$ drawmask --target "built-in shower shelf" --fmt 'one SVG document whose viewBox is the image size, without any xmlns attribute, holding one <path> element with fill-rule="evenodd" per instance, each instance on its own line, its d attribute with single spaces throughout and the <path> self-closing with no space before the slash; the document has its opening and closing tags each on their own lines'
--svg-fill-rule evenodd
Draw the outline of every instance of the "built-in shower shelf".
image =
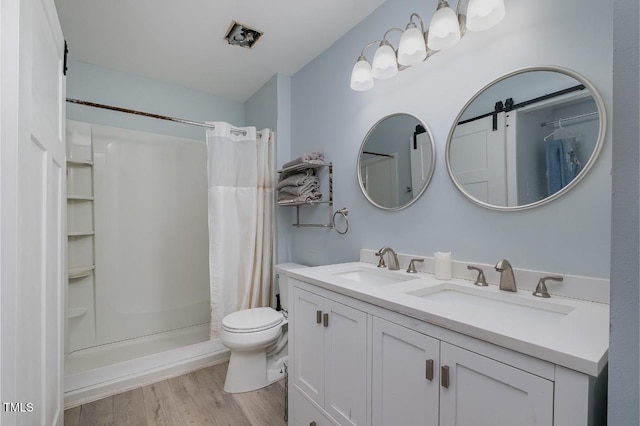
<svg viewBox="0 0 640 426">
<path fill-rule="evenodd" d="M 94 199 L 94 197 L 89 195 L 68 195 L 67 198 L 67 200 L 74 201 L 93 201 Z"/>
<path fill-rule="evenodd" d="M 85 277 L 90 276 L 95 268 L 95 265 L 88 265 L 90 266 L 86 266 L 77 268 L 73 268 L 68 270 L 68 279 L 70 280 L 77 279 Z"/>
<path fill-rule="evenodd" d="M 93 166 L 93 161 L 89 160 L 75 160 L 67 159 L 67 165 L 71 166 L 84 167 L 89 167 Z"/>
<path fill-rule="evenodd" d="M 74 308 L 70 308 L 68 312 L 67 318 L 70 319 L 78 318 L 84 316 L 87 312 L 87 308 L 80 307 L 76 307 Z"/>
<path fill-rule="evenodd" d="M 95 235 L 95 232 L 93 231 L 76 231 L 72 232 L 68 232 L 68 237 L 76 237 L 91 236 Z"/>
</svg>

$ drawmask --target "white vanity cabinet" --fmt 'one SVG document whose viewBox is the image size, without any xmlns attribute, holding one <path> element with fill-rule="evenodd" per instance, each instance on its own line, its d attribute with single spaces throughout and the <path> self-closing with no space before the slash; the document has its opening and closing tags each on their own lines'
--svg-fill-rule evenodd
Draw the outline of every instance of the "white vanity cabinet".
<svg viewBox="0 0 640 426">
<path fill-rule="evenodd" d="M 521 426 L 593 426 L 605 424 L 606 390 L 606 369 L 595 377 L 528 355 L 526 351 L 515 351 L 403 314 L 400 304 L 388 309 L 360 299 L 355 291 L 347 289 L 339 293 L 315 284 L 290 279 L 289 370 L 292 375 L 289 397 L 290 423 L 297 426 L 332 424 L 336 425 Z"/>
<path fill-rule="evenodd" d="M 296 337 L 291 340 L 293 352 L 293 360 L 291 367 L 294 392 L 300 391 L 341 425 L 365 425 L 367 421 L 367 313 L 295 286 L 296 281 L 292 279 L 293 283 L 293 305 L 291 332 Z M 309 416 L 297 414 L 294 400 L 293 419 Z M 321 425 L 324 419 L 312 420 L 307 425 L 314 421 Z"/>
</svg>

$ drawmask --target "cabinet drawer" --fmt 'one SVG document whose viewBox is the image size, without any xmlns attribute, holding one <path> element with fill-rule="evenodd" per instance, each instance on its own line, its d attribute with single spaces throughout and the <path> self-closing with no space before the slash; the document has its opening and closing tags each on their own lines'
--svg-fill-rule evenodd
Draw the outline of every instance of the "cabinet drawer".
<svg viewBox="0 0 640 426">
<path fill-rule="evenodd" d="M 331 421 L 315 406 L 294 386 L 292 389 L 290 407 L 289 426 L 335 426 L 336 424 Z"/>
</svg>

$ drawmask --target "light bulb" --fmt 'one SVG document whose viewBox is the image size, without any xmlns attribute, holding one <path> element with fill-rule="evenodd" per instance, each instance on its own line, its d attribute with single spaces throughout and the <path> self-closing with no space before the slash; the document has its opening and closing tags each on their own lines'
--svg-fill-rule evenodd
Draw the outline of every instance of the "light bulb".
<svg viewBox="0 0 640 426">
<path fill-rule="evenodd" d="M 397 62 L 395 52 L 389 42 L 383 41 L 378 48 L 375 53 L 372 65 L 372 74 L 375 79 L 388 79 L 394 77 L 398 71 Z"/>
<path fill-rule="evenodd" d="M 467 21 L 466 26 L 469 31 L 481 31 L 486 30 L 496 25 L 504 18 L 505 14 L 504 0 L 470 0 L 467 11 Z"/>
<path fill-rule="evenodd" d="M 446 2 L 440 2 L 437 12 L 433 15 L 428 32 L 428 48 L 435 50 L 445 50 L 457 44 L 461 37 L 458 18 L 454 10 L 450 8 Z"/>
<path fill-rule="evenodd" d="M 351 89 L 357 91 L 365 91 L 370 89 L 374 86 L 374 82 L 370 65 L 364 56 L 360 56 L 357 61 L 353 68 L 351 76 Z"/>
<path fill-rule="evenodd" d="M 422 62 L 426 57 L 426 46 L 423 33 L 413 24 L 410 24 L 404 32 L 400 40 L 398 51 L 398 64 L 406 66 L 411 66 Z"/>
</svg>

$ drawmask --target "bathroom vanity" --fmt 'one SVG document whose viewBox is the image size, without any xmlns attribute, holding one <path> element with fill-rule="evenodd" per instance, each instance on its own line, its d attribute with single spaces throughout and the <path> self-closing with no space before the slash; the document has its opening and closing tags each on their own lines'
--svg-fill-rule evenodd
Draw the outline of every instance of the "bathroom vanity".
<svg viewBox="0 0 640 426">
<path fill-rule="evenodd" d="M 464 279 L 438 280 L 430 273 L 409 274 L 402 268 L 391 272 L 364 261 L 294 270 L 290 273 L 289 384 L 289 425 L 308 425 L 554 425 L 571 426 L 600 424 L 606 413 L 606 375 L 609 309 L 607 304 L 555 296 L 543 300 L 524 290 L 513 293 L 501 291 L 494 285 L 479 287 Z"/>
</svg>

